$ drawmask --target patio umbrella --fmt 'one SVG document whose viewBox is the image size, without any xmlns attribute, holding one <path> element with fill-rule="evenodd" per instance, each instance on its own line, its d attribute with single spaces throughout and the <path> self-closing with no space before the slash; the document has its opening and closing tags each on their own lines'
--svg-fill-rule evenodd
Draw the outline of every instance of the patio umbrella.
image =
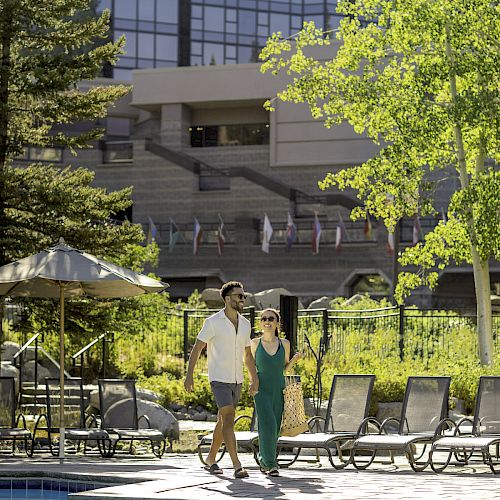
<svg viewBox="0 0 500 500">
<path fill-rule="evenodd" d="M 59 457 L 64 458 L 64 301 L 65 297 L 73 297 L 84 296 L 109 298 L 128 297 L 137 295 L 164 291 L 169 285 L 146 276 L 104 261 L 84 252 L 67 246 L 62 238 L 57 246 L 28 257 L 0 267 L 0 296 L 51 298 L 59 298 L 60 302 L 60 413 L 61 417 Z"/>
</svg>

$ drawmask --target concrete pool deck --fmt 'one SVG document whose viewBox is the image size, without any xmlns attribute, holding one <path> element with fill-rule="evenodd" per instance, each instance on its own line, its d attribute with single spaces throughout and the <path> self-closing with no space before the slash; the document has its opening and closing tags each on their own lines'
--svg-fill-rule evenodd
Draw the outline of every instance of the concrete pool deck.
<svg viewBox="0 0 500 500">
<path fill-rule="evenodd" d="M 5 456 L 1 458 L 0 477 L 47 477 L 114 484 L 101 489 L 79 493 L 72 498 L 85 500 L 128 499 L 206 499 L 213 500 L 234 498 L 289 499 L 372 499 L 376 498 L 393 499 L 427 499 L 431 498 L 454 499 L 491 499 L 500 497 L 500 476 L 493 475 L 489 468 L 479 463 L 463 467 L 450 466 L 445 473 L 435 474 L 430 470 L 419 473 L 413 472 L 403 459 L 398 459 L 395 465 L 373 464 L 369 470 L 358 472 L 351 466 L 341 471 L 333 470 L 325 456 L 321 458 L 321 464 L 300 462 L 287 469 L 282 469 L 279 477 L 271 478 L 260 473 L 251 454 L 240 454 L 243 465 L 249 470 L 250 477 L 246 479 L 234 479 L 228 458 L 224 457 L 220 464 L 224 471 L 224 476 L 213 476 L 204 471 L 197 456 L 193 454 L 165 454 L 161 460 L 148 455 L 132 457 L 124 455 L 111 459 L 102 459 L 97 456 L 68 456 L 62 465 L 58 459 L 48 455 L 39 455 L 32 458 Z"/>
</svg>

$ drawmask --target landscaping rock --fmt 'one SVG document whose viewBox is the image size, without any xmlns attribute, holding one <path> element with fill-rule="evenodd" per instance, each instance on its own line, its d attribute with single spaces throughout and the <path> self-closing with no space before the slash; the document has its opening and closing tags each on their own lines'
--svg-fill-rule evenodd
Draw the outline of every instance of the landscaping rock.
<svg viewBox="0 0 500 500">
<path fill-rule="evenodd" d="M 378 407 L 377 411 L 376 418 L 379 422 L 383 422 L 386 418 L 395 418 L 400 419 L 402 410 L 403 402 L 389 402 L 385 403 L 378 403 Z M 391 422 L 389 426 L 388 425 L 388 430 L 397 430 L 397 424 Z"/>
<path fill-rule="evenodd" d="M 206 411 L 202 411 L 193 415 L 193 420 L 196 421 L 206 421 L 207 417 L 207 413 Z"/>
<path fill-rule="evenodd" d="M 182 407 L 182 405 L 176 403 L 172 403 L 169 405 L 169 409 L 173 412 L 178 412 Z"/>
<path fill-rule="evenodd" d="M 330 304 L 332 300 L 332 297 L 324 296 L 320 298 L 313 301 L 309 304 L 308 309 L 328 309 L 330 308 Z"/>
<path fill-rule="evenodd" d="M 22 371 L 22 381 L 34 382 L 35 378 L 35 360 L 24 363 Z M 51 375 L 50 371 L 46 368 L 38 364 L 37 371 L 37 379 L 38 383 L 44 383 L 46 377 L 50 377 Z"/>
<path fill-rule="evenodd" d="M 211 422 L 217 422 L 218 416 L 213 414 L 207 414 L 207 416 L 206 421 Z"/>
<path fill-rule="evenodd" d="M 316 416 L 320 416 L 324 418 L 326 417 L 326 413 L 328 404 L 328 400 L 322 401 L 321 406 L 319 413 L 319 415 L 316 415 L 315 406 L 314 406 L 312 398 L 304 398 L 304 404 L 305 414 L 309 417 Z"/>
<path fill-rule="evenodd" d="M 177 420 L 172 413 L 157 403 L 151 401 L 137 400 L 138 411 L 138 415 L 145 415 L 149 418 L 152 428 L 159 429 L 166 438 L 171 442 L 179 439 L 179 425 Z M 146 424 L 142 419 L 139 426 L 146 427 Z"/>
<path fill-rule="evenodd" d="M 160 399 L 159 395 L 153 391 L 141 388 L 136 388 L 136 396 L 138 401 L 140 400 L 156 402 Z M 99 392 L 98 389 L 95 389 L 90 392 L 90 406 L 98 410 L 100 410 Z"/>
<path fill-rule="evenodd" d="M 13 356 L 19 351 L 20 347 L 20 345 L 14 342 L 10 341 L 6 341 L 2 343 L 1 348 L 2 351 L 1 356 L 2 361 L 7 361 L 12 362 L 13 360 Z M 33 356 L 31 356 L 32 360 Z"/>
<path fill-rule="evenodd" d="M 5 377 L 14 377 L 16 390 L 20 386 L 18 385 L 19 379 L 19 370 L 13 365 L 8 362 L 6 362 L 2 361 L 1 366 L 0 372 L 0 376 Z"/>
</svg>

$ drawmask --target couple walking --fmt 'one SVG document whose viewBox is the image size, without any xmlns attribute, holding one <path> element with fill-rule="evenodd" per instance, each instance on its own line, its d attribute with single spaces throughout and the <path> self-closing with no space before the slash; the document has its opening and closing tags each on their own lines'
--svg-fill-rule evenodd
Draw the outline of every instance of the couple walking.
<svg viewBox="0 0 500 500">
<path fill-rule="evenodd" d="M 242 315 L 245 299 L 243 285 L 235 280 L 223 285 L 220 292 L 225 304 L 223 309 L 206 319 L 191 353 L 184 385 L 187 391 L 192 391 L 194 387 L 193 375 L 195 366 L 201 352 L 206 346 L 207 350 L 209 380 L 218 409 L 218 419 L 214 430 L 212 444 L 206 462 L 206 469 L 213 474 L 223 474 L 215 460 L 220 446 L 224 443 L 232 461 L 235 478 L 248 477 L 248 473 L 242 466 L 238 458 L 234 427 L 235 410 L 240 398 L 243 379 L 243 364 L 246 365 L 250 378 L 249 394 L 254 397 L 258 420 L 259 444 L 259 459 L 261 471 L 272 476 L 279 475 L 276 457 L 276 443 L 279 435 L 283 406 L 284 371 L 290 368 L 300 357 L 300 353 L 296 353 L 290 360 L 290 345 L 288 340 L 278 338 L 280 318 L 277 310 L 269 308 L 262 311 L 260 317 L 261 337 L 251 340 L 251 323 Z"/>
</svg>

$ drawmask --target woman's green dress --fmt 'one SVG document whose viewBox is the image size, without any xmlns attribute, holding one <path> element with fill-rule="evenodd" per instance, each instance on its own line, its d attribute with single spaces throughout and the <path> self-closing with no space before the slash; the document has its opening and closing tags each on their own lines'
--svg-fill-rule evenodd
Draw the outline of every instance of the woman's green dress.
<svg viewBox="0 0 500 500">
<path fill-rule="evenodd" d="M 280 430 L 283 410 L 283 389 L 285 385 L 284 375 L 285 361 L 285 350 L 281 340 L 275 354 L 270 356 L 259 341 L 255 356 L 256 367 L 259 379 L 259 390 L 254 399 L 257 415 L 259 442 L 259 459 L 261 468 L 267 470 L 278 466 L 276 459 L 276 445 Z"/>
</svg>

